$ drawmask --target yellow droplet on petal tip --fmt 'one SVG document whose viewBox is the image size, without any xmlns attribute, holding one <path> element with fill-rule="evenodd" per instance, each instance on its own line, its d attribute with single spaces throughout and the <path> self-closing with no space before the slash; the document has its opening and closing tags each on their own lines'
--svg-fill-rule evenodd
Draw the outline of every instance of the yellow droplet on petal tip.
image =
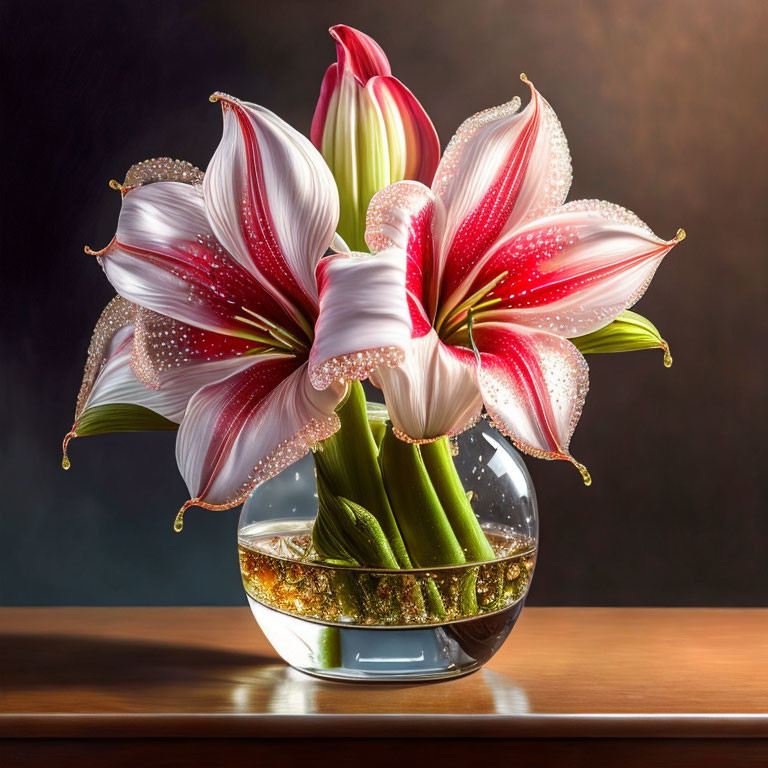
<svg viewBox="0 0 768 768">
<path fill-rule="evenodd" d="M 679 243 L 685 239 L 687 235 L 685 230 L 681 228 L 679 229 L 678 229 L 675 235 L 674 240 Z"/>
<path fill-rule="evenodd" d="M 214 93 L 209 96 L 209 102 L 214 103 L 218 102 L 220 99 L 220 97 L 218 93 Z"/>
<path fill-rule="evenodd" d="M 590 486 L 592 483 L 592 479 L 591 475 L 586 467 L 582 464 L 573 459 L 570 459 L 574 465 L 579 471 L 582 477 L 585 486 Z"/>
<path fill-rule="evenodd" d="M 116 180 L 112 178 L 109 182 L 109 187 L 117 191 L 121 191 L 121 192 L 125 190 L 125 186 Z"/>
<path fill-rule="evenodd" d="M 663 359 L 663 363 L 666 368 L 671 368 L 673 364 L 673 358 L 671 352 L 667 343 L 662 340 Z"/>
<path fill-rule="evenodd" d="M 63 470 L 69 470 L 71 466 L 71 462 L 66 453 L 65 453 L 62 458 L 61 465 Z"/>
<path fill-rule="evenodd" d="M 173 529 L 176 533 L 180 533 L 183 529 L 184 523 L 184 514 L 187 507 L 186 503 L 179 511 L 176 516 L 173 525 Z"/>
<path fill-rule="evenodd" d="M 521 73 L 520 76 L 520 80 L 525 83 L 530 85 L 530 81 L 525 73 Z"/>
</svg>

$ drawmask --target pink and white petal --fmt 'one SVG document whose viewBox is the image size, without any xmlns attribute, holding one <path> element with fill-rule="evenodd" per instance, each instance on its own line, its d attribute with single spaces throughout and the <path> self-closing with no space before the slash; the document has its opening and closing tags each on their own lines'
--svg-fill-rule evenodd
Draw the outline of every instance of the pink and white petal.
<svg viewBox="0 0 768 768">
<path fill-rule="evenodd" d="M 322 391 L 315 390 L 309 382 L 306 363 L 297 365 L 296 358 L 265 356 L 248 367 L 224 380 L 203 388 L 191 399 L 177 438 L 177 460 L 192 497 L 185 507 L 195 505 L 213 509 L 226 509 L 241 503 L 256 485 L 281 471 L 304 455 L 315 445 L 335 432 L 340 424 L 334 410 L 344 393 L 345 387 L 334 386 Z"/>
<path fill-rule="evenodd" d="M 158 402 L 156 395 L 143 387 L 132 374 L 129 364 L 133 345 L 135 316 L 139 308 L 121 297 L 115 297 L 103 311 L 92 336 L 81 386 L 78 396 L 72 428 L 64 438 L 62 466 L 67 470 L 70 464 L 67 452 L 70 440 L 82 435 L 152 428 L 169 428 L 168 412 L 163 413 L 162 403 Z M 119 405 L 141 406 L 134 410 L 121 409 L 120 418 L 116 418 L 113 408 L 107 414 L 101 406 Z M 143 409 L 149 409 L 158 415 L 156 420 Z"/>
<path fill-rule="evenodd" d="M 173 415 L 158 398 L 156 394 L 145 389 L 132 374 L 129 364 L 134 337 L 134 321 L 139 308 L 121 297 L 115 297 L 103 311 L 92 336 L 80 391 L 77 399 L 74 422 L 64 439 L 62 465 L 66 470 L 70 465 L 67 453 L 69 441 L 78 436 L 109 432 L 172 428 L 169 418 Z M 135 409 L 105 410 L 102 405 L 139 406 Z"/>
<path fill-rule="evenodd" d="M 129 190 L 124 196 L 116 235 L 110 245 L 98 254 L 107 277 L 121 295 L 139 305 L 203 329 L 233 335 L 247 336 L 252 329 L 238 320 L 244 306 L 274 319 L 281 324 L 291 322 L 277 302 L 263 290 L 252 276 L 231 258 L 216 239 L 207 220 L 201 187 L 175 182 L 158 182 Z"/>
<path fill-rule="evenodd" d="M 187 343 L 186 334 L 206 334 L 132 304 L 121 297 L 116 297 L 107 305 L 96 327 L 90 344 L 84 376 L 76 407 L 75 423 L 86 410 L 104 405 L 129 404 L 145 407 L 176 423 L 181 422 L 189 398 L 201 387 L 223 378 L 252 363 L 252 359 L 242 359 L 231 353 L 216 354 L 212 343 L 208 343 L 208 355 L 199 349 L 175 353 L 172 348 Z M 227 337 L 218 337 L 227 343 L 240 341 Z M 217 335 L 208 333 L 209 339 Z"/>
<path fill-rule="evenodd" d="M 366 220 L 366 242 L 373 253 L 396 247 L 405 253 L 407 260 L 406 290 L 426 309 L 429 316 L 439 277 L 435 272 L 433 232 L 434 224 L 442 218 L 442 205 L 429 188 L 416 181 L 401 181 L 382 190 L 375 195 L 369 204 Z"/>
<path fill-rule="evenodd" d="M 445 264 L 442 295 L 449 306 L 461 302 L 465 282 L 477 263 L 498 238 L 511 231 L 525 220 L 557 206 L 565 200 L 572 176 L 569 150 L 560 123 L 551 107 L 531 85 L 531 102 L 519 113 L 519 98 L 502 106 L 482 112 L 465 121 L 448 147 L 436 172 L 433 190 L 446 206 L 446 221 L 440 237 L 440 258 Z"/>
<path fill-rule="evenodd" d="M 440 145 L 438 136 L 433 124 L 422 106 L 408 88 L 395 78 L 390 76 L 379 76 L 371 79 L 366 86 L 379 106 L 386 128 L 389 149 L 390 177 L 391 183 L 406 179 L 412 179 L 427 185 L 432 183 L 440 158 Z"/>
<path fill-rule="evenodd" d="M 84 411 L 103 405 L 122 404 L 137 405 L 155 412 L 169 420 L 178 423 L 182 421 L 189 399 L 202 387 L 226 377 L 248 365 L 250 360 L 228 359 L 213 361 L 198 361 L 184 367 L 165 371 L 159 376 L 158 385 L 154 390 L 144 386 L 134 375 L 132 342 L 133 338 L 128 336 L 102 369 L 84 407 Z M 77 432 L 77 421 L 73 429 Z"/>
<path fill-rule="evenodd" d="M 411 442 L 429 442 L 445 435 L 458 434 L 475 422 L 480 416 L 482 401 L 477 385 L 475 372 L 476 362 L 474 354 L 466 350 L 444 345 L 433 330 L 427 334 L 412 341 L 404 362 L 399 367 L 378 369 L 371 377 L 371 381 L 383 391 L 391 420 L 398 436 Z"/>
<path fill-rule="evenodd" d="M 403 361 L 411 340 L 411 323 L 406 295 L 406 266 L 403 251 L 392 248 L 373 255 L 359 253 L 330 255 L 322 260 L 316 269 L 320 300 L 320 309 L 315 328 L 315 337 L 309 359 L 309 377 L 314 386 L 322 390 L 335 381 L 362 380 L 379 368 L 396 366 Z"/>
<path fill-rule="evenodd" d="M 309 316 L 316 307 L 315 266 L 332 241 L 339 217 L 338 193 L 331 172 L 320 154 L 305 137 L 267 109 L 217 93 L 213 98 L 220 100 L 223 108 L 224 129 L 222 139 L 209 165 L 203 184 L 208 215 L 217 237 L 239 262 L 294 315 L 298 310 Z"/>
<path fill-rule="evenodd" d="M 510 273 L 493 288 L 493 298 L 501 300 L 485 317 L 548 331 L 566 337 L 575 337 L 598 330 L 611 322 L 642 296 L 663 258 L 684 235 L 682 231 L 671 241 L 662 241 L 634 214 L 618 206 L 600 200 L 570 202 L 547 216 L 533 220 L 514 233 L 489 254 L 477 276 L 471 290 L 486 284 L 506 270 Z"/>
<path fill-rule="evenodd" d="M 232 374 L 252 361 L 243 359 L 195 360 L 182 367 L 169 367 L 156 373 L 155 388 L 149 389 L 135 376 L 135 327 L 129 317 L 122 317 L 123 310 L 145 312 L 121 298 L 117 298 L 107 307 L 93 338 L 73 424 L 63 443 L 64 458 L 63 465 L 68 468 L 67 448 L 71 439 L 79 436 L 107 432 L 155 429 L 168 429 L 181 422 L 189 400 L 199 388 Z"/>
<path fill-rule="evenodd" d="M 144 160 L 133 165 L 127 171 L 123 182 L 121 191 L 125 192 L 134 187 L 160 182 L 175 181 L 190 184 L 201 184 L 204 176 L 203 172 L 189 162 L 167 157 L 158 157 Z"/>
<path fill-rule="evenodd" d="M 539 458 L 567 460 L 577 465 L 587 479 L 586 470 L 573 459 L 568 451 L 570 440 L 581 413 L 588 388 L 588 367 L 583 357 L 570 342 L 556 335 L 503 323 L 478 323 L 473 330 L 473 338 L 480 352 L 479 384 L 486 409 L 498 428 L 523 451 Z"/>
<path fill-rule="evenodd" d="M 134 325 L 138 307 L 120 296 L 116 296 L 110 301 L 102 312 L 94 329 L 89 345 L 83 378 L 76 402 L 75 419 L 84 411 L 101 371 L 126 343 L 132 345 Z"/>
<path fill-rule="evenodd" d="M 365 85 L 370 78 L 381 75 L 391 75 L 391 69 L 387 58 L 383 50 L 373 38 L 351 27 L 344 25 L 335 25 L 328 30 L 336 44 L 337 60 L 339 71 L 348 71 L 356 78 L 361 85 Z"/>
<path fill-rule="evenodd" d="M 162 389 L 169 377 L 188 375 L 194 377 L 196 371 L 214 370 L 225 361 L 235 361 L 235 366 L 254 349 L 253 341 L 200 329 L 180 322 L 174 319 L 140 307 L 136 313 L 131 367 L 136 378 L 146 387 L 153 389 Z M 208 383 L 213 379 L 209 378 L 202 383 Z M 193 391 L 200 387 L 201 383 L 194 387 Z"/>
<path fill-rule="evenodd" d="M 330 107 L 338 81 L 338 67 L 337 63 L 333 63 L 327 69 L 322 82 L 319 96 L 311 124 L 310 137 L 312 144 L 316 147 L 318 151 L 322 151 L 323 139 Z"/>
</svg>

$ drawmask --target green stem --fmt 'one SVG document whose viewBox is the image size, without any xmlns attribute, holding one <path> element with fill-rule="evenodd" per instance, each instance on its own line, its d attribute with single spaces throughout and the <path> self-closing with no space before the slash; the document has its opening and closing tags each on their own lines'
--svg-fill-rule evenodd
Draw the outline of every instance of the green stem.
<svg viewBox="0 0 768 768">
<path fill-rule="evenodd" d="M 367 418 L 366 401 L 362 384 L 353 381 L 349 386 L 347 398 L 337 411 L 342 424 L 339 431 L 321 444 L 321 448 L 314 455 L 316 465 L 333 494 L 358 504 L 373 515 L 378 522 L 400 567 L 408 568 L 412 566 L 406 547 L 397 525 L 382 479 L 382 475 L 378 460 L 378 447 Z"/>
<path fill-rule="evenodd" d="M 495 559 L 495 554 L 472 508 L 454 463 L 448 438 L 444 437 L 436 441 L 421 446 L 421 455 L 443 509 L 468 562 L 480 562 Z"/>
<path fill-rule="evenodd" d="M 381 463 L 384 482 L 394 515 L 405 542 L 409 554 L 415 566 L 426 567 L 463 564 L 466 559 L 431 481 L 418 446 L 399 440 L 389 427 L 381 445 Z"/>
<path fill-rule="evenodd" d="M 334 669 L 340 667 L 342 662 L 341 653 L 341 633 L 338 627 L 329 626 L 322 628 L 318 641 L 316 656 L 316 661 L 320 669 Z"/>
<path fill-rule="evenodd" d="M 386 432 L 386 424 L 380 421 L 370 421 L 369 425 L 377 447 L 377 449 L 380 448 L 383 438 Z"/>
<path fill-rule="evenodd" d="M 324 558 L 334 560 L 339 564 L 396 569 L 400 566 L 377 520 L 369 511 L 349 500 L 335 495 L 331 492 L 322 471 L 318 468 L 317 481 L 319 509 L 313 530 L 313 538 L 315 547 Z"/>
</svg>

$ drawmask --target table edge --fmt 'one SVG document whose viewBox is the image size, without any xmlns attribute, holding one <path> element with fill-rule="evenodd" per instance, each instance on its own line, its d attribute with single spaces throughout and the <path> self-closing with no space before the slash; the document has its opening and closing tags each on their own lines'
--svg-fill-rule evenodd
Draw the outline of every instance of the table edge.
<svg viewBox="0 0 768 768">
<path fill-rule="evenodd" d="M 0 739 L 70 738 L 75 739 L 118 738 L 248 738 L 252 739 L 301 738 L 451 738 L 460 739 L 549 738 L 669 738 L 697 739 L 720 738 L 768 738 L 768 714 L 629 714 L 485 715 L 366 714 L 362 715 L 317 714 L 307 715 L 281 714 L 190 714 L 186 713 L 140 714 L 129 713 L 109 714 L 6 714 L 0 715 Z"/>
</svg>

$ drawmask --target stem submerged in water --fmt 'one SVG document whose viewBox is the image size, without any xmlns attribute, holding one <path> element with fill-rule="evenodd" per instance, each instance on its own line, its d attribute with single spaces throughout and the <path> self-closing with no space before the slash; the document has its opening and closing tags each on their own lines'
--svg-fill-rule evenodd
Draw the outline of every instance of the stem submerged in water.
<svg viewBox="0 0 768 768">
<path fill-rule="evenodd" d="M 380 568 L 384 570 L 454 566 L 494 559 L 495 554 L 475 515 L 454 464 L 447 437 L 422 446 L 400 441 L 386 421 L 386 412 L 369 415 L 363 387 L 357 382 L 349 384 L 348 396 L 337 410 L 342 425 L 336 434 L 324 442 L 314 455 L 317 476 L 319 509 L 313 532 L 315 551 L 329 564 Z M 421 613 L 440 619 L 446 617 L 446 608 L 434 578 L 426 578 L 411 594 L 391 595 L 392 602 L 381 605 L 387 615 Z M 352 579 L 347 581 L 342 577 L 333 583 L 348 613 L 374 597 Z M 462 581 L 461 610 L 463 615 L 472 615 L 477 612 L 476 568 Z M 326 656 L 331 657 L 333 648 L 330 643 Z"/>
</svg>

